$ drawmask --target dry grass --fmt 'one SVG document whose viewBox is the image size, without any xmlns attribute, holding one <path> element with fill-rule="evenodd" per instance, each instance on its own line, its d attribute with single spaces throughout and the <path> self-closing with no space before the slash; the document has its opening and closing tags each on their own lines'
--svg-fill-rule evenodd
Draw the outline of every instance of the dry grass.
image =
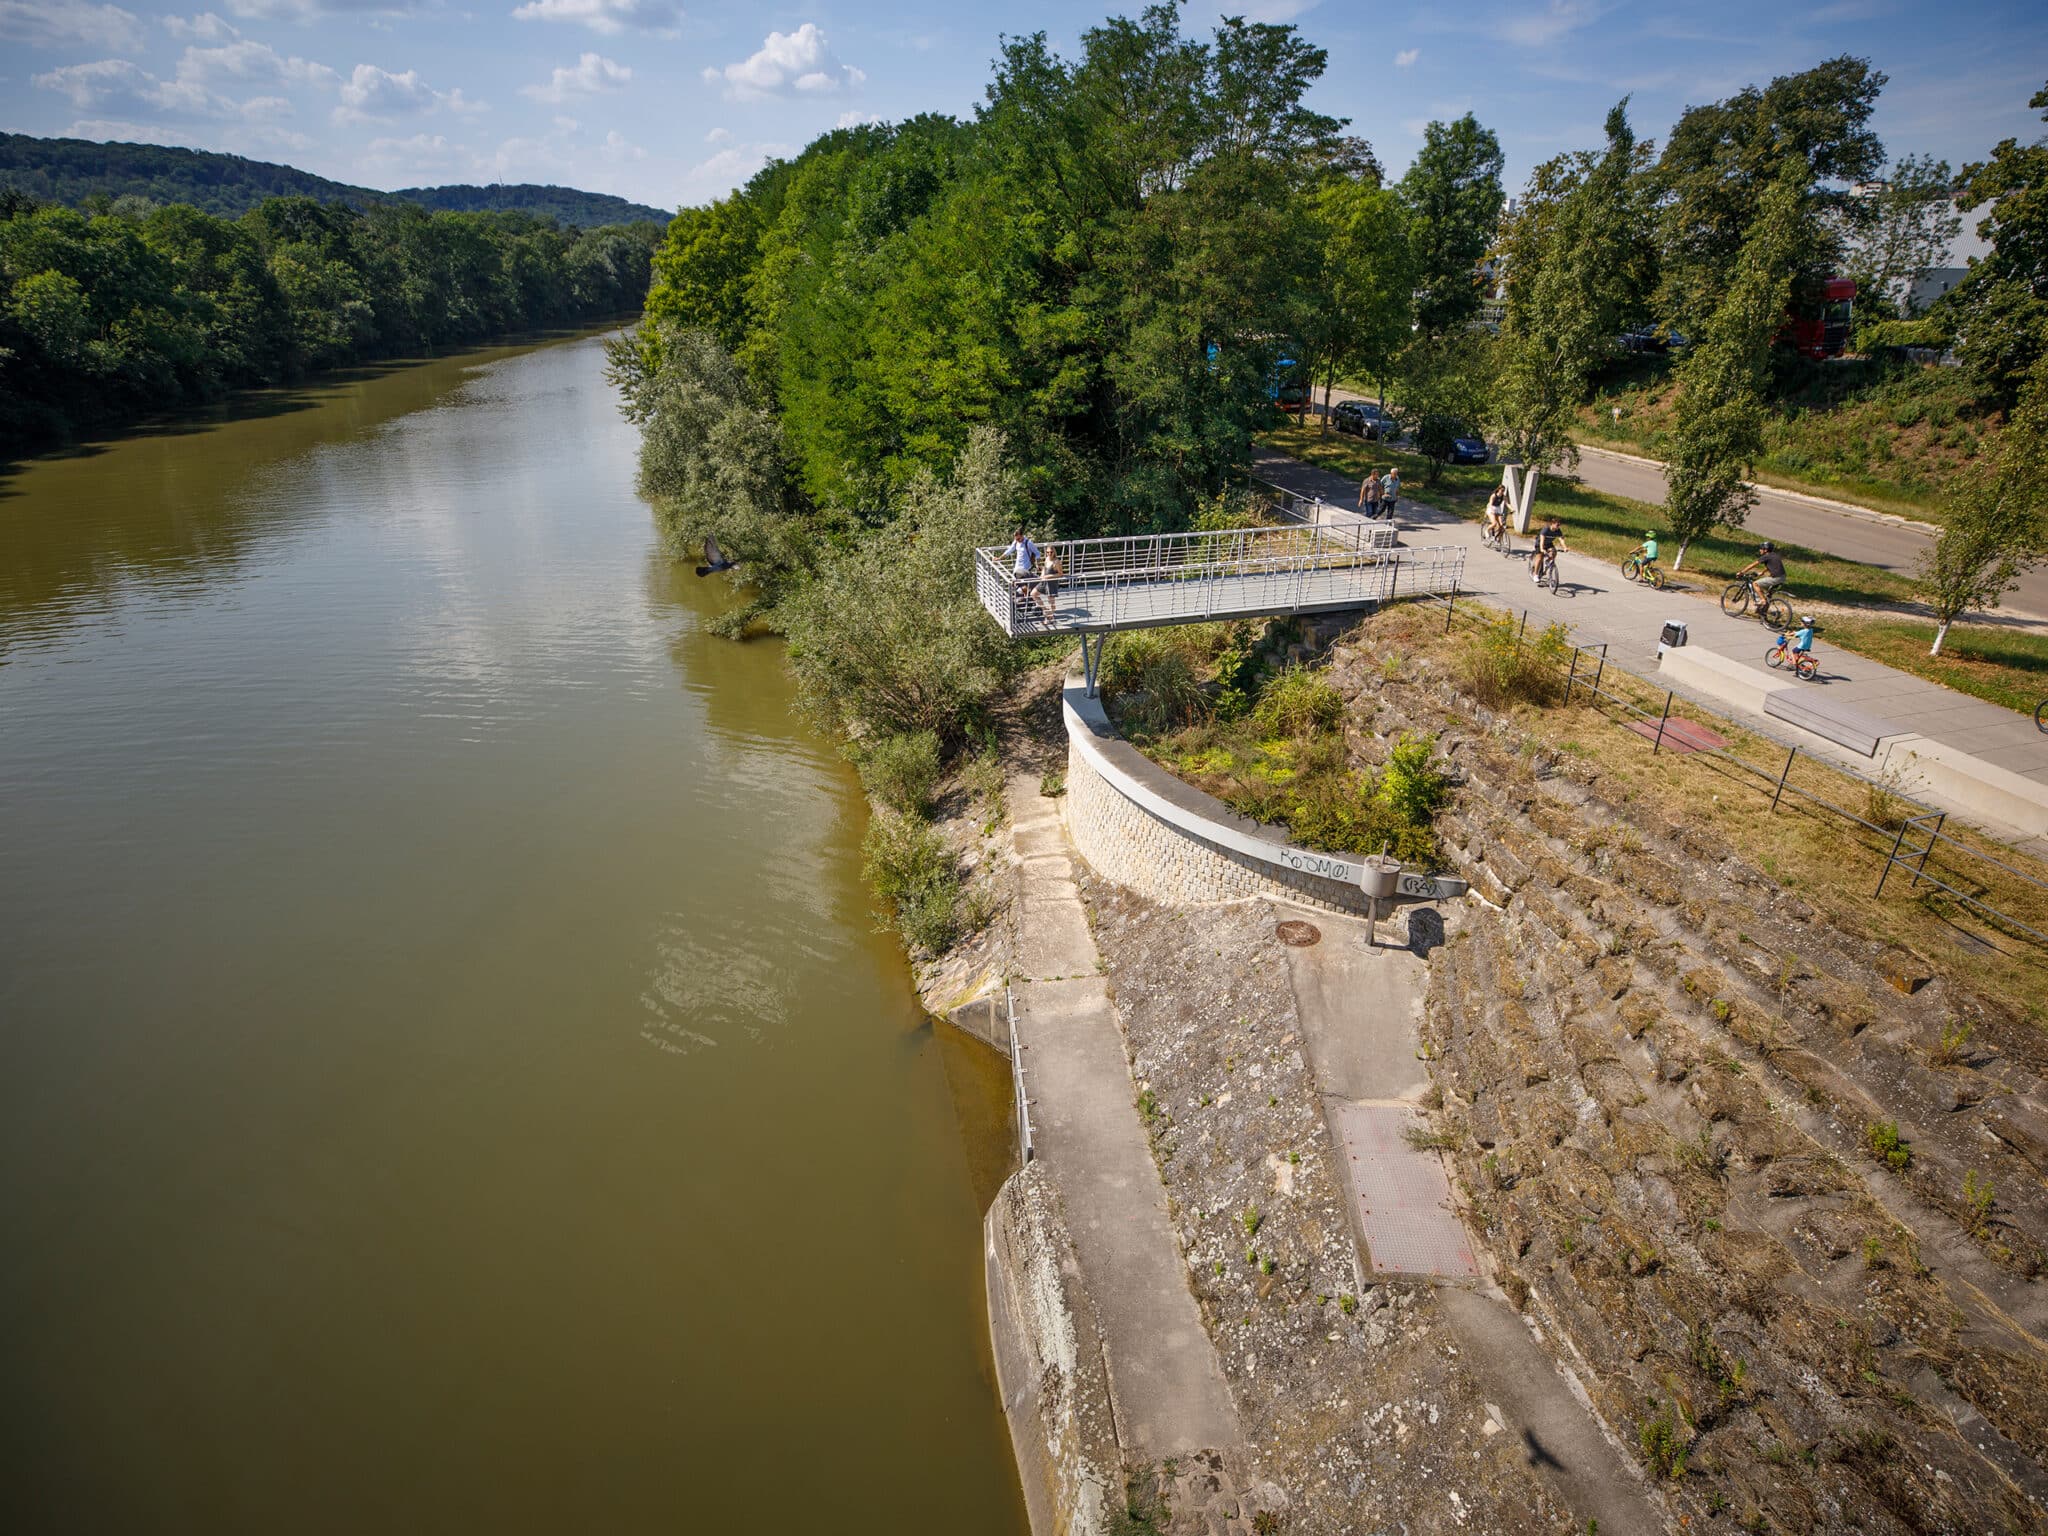
<svg viewBox="0 0 2048 1536">
<path fill-rule="evenodd" d="M 1916 952 L 1947 968 L 1967 965 L 1972 987 L 2021 1016 L 2048 1025 L 2048 947 L 2000 928 L 1939 888 L 1913 884 L 1910 870 L 1895 870 L 1881 898 L 1874 893 L 1893 839 L 1856 825 L 1791 793 L 1799 790 L 1859 816 L 1866 814 L 1870 785 L 1802 755 L 1795 760 L 1784 801 L 1773 815 L 1770 800 L 1786 749 L 1690 704 L 1682 713 L 1729 739 L 1732 751 L 1761 771 L 1749 772 L 1709 755 L 1653 754 L 1649 741 L 1621 727 L 1622 711 L 1612 704 L 1591 705 L 1581 689 L 1570 705 L 1516 705 L 1511 720 L 1538 743 L 1598 775 L 1602 795 L 1625 806 L 1638 826 L 1685 825 L 1713 835 L 1848 932 Z M 2048 893 L 1942 846 L 1927 860 L 1926 871 L 2036 928 L 2048 933 Z M 1393 645 L 1455 677 L 1463 624 L 1446 637 L 1441 608 L 1410 605 L 1387 610 L 1368 622 L 1373 647 Z M 1602 685 L 1655 717 L 1665 693 L 1610 666 Z M 2048 879 L 2048 867 L 1953 822 L 1944 830 L 1961 842 Z"/>
</svg>

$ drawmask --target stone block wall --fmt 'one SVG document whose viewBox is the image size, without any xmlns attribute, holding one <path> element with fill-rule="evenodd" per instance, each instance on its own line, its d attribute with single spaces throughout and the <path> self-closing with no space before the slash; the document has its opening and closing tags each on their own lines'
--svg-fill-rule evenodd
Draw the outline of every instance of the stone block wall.
<svg viewBox="0 0 2048 1536">
<path fill-rule="evenodd" d="M 1066 820 L 1073 844 L 1097 873 L 1159 903 L 1196 904 L 1269 896 L 1324 910 L 1365 915 L 1366 901 L 1358 888 L 1266 863 L 1211 842 L 1192 831 L 1169 823 L 1124 795 L 1070 739 L 1067 771 Z"/>
</svg>

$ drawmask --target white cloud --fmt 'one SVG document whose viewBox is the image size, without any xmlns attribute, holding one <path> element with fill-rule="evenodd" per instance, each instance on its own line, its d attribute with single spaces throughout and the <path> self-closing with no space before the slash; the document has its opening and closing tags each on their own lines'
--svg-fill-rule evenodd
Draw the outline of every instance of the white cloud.
<svg viewBox="0 0 2048 1536">
<path fill-rule="evenodd" d="M 581 126 L 580 121 L 572 116 L 557 114 L 552 119 L 552 123 L 557 130 L 566 133 L 573 133 L 579 130 Z"/>
<path fill-rule="evenodd" d="M 391 121 L 401 117 L 423 115 L 442 109 L 461 114 L 488 111 L 487 104 L 468 99 L 459 88 L 448 92 L 435 91 L 412 69 L 396 73 L 368 64 L 358 64 L 340 87 L 340 104 L 331 115 L 336 123 Z"/>
<path fill-rule="evenodd" d="M 850 110 L 841 114 L 837 120 L 836 126 L 841 129 L 881 123 L 883 119 L 877 114 L 855 110 Z"/>
<path fill-rule="evenodd" d="M 704 69 L 705 80 L 724 84 L 727 96 L 738 101 L 793 94 L 831 94 L 856 87 L 866 79 L 862 70 L 839 63 L 825 37 L 813 23 L 805 23 L 792 33 L 770 32 L 761 49 L 745 60 L 724 67 Z"/>
<path fill-rule="evenodd" d="M 720 125 L 708 131 L 705 136 L 705 143 L 720 144 L 729 142 L 734 138 L 731 130 Z"/>
<path fill-rule="evenodd" d="M 95 141 L 130 142 L 209 148 L 255 155 L 284 151 L 303 152 L 313 145 L 309 136 L 277 125 L 258 122 L 221 126 L 194 127 L 119 119 L 96 118 L 73 120 L 67 131 L 70 136 Z"/>
<path fill-rule="evenodd" d="M 1509 42 L 1526 48 L 1547 46 L 1596 21 L 1614 7 L 1599 0 L 1549 0 L 1542 9 L 1530 14 L 1505 18 L 1499 25 L 1499 34 Z"/>
<path fill-rule="evenodd" d="M 371 140 L 354 162 L 357 174 L 389 183 L 418 184 L 445 177 L 465 166 L 466 153 L 439 134 L 418 133 L 407 137 L 379 137 Z"/>
<path fill-rule="evenodd" d="M 647 151 L 625 139 L 616 129 L 607 132 L 605 139 L 599 147 L 599 152 L 608 160 L 616 162 L 643 160 L 647 157 Z"/>
<path fill-rule="evenodd" d="M 104 118 L 74 120 L 67 130 L 68 136 L 96 142 L 114 142 L 164 144 L 183 144 L 190 138 L 190 134 L 163 124 Z"/>
<path fill-rule="evenodd" d="M 61 67 L 35 76 L 34 85 L 61 93 L 78 109 L 155 113 L 185 116 L 229 116 L 237 110 L 235 103 L 205 90 L 196 83 L 163 80 L 128 60 L 108 59 Z"/>
<path fill-rule="evenodd" d="M 242 33 L 213 12 L 204 12 L 189 18 L 167 15 L 161 18 L 162 25 L 174 38 L 183 41 L 221 42 L 239 38 Z"/>
<path fill-rule="evenodd" d="M 282 56 L 267 44 L 244 39 L 213 48 L 187 47 L 176 70 L 179 80 L 206 86 L 238 84 L 311 85 L 330 88 L 339 83 L 339 75 L 329 67 L 294 56 Z"/>
<path fill-rule="evenodd" d="M 683 184 L 694 191 L 712 195 L 725 192 L 743 183 L 772 159 L 791 155 L 796 152 L 791 145 L 769 142 L 735 144 L 719 151 L 685 171 L 682 177 Z"/>
<path fill-rule="evenodd" d="M 1399 50 L 1394 57 L 1394 64 L 1396 68 L 1405 69 L 1412 67 L 1417 61 L 1420 53 L 1420 48 Z"/>
<path fill-rule="evenodd" d="M 631 78 L 632 70 L 594 52 L 584 52 L 575 66 L 554 68 L 547 84 L 521 87 L 521 93 L 537 101 L 559 104 L 574 98 L 612 92 L 624 88 Z"/>
<path fill-rule="evenodd" d="M 602 35 L 611 36 L 632 29 L 673 36 L 681 13 L 669 0 L 531 0 L 511 12 L 515 19 L 580 24 Z"/>
<path fill-rule="evenodd" d="M 39 49 L 82 48 L 125 50 L 141 47 L 145 32 L 134 13 L 112 4 L 96 4 L 86 0 L 0 0 L 0 40 Z"/>
</svg>

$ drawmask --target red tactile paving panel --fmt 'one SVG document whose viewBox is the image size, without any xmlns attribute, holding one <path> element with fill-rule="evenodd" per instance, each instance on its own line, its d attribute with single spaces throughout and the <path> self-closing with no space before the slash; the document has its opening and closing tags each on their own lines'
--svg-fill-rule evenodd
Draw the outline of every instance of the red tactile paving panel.
<svg viewBox="0 0 2048 1536">
<path fill-rule="evenodd" d="M 1662 749 L 1682 755 L 1698 750 L 1725 748 L 1728 744 L 1725 739 L 1691 721 L 1674 717 L 1665 722 L 1662 729 Z M 1657 721 L 1630 721 L 1627 728 L 1653 741 L 1658 740 L 1659 728 Z"/>
<path fill-rule="evenodd" d="M 1468 1279 L 1478 1273 L 1465 1228 L 1451 1206 L 1450 1191 L 1439 1153 L 1410 1145 L 1406 1132 L 1426 1129 L 1426 1120 L 1408 1105 L 1346 1103 L 1335 1106 L 1333 1116 L 1359 1214 L 1360 1223 L 1373 1273 Z"/>
</svg>

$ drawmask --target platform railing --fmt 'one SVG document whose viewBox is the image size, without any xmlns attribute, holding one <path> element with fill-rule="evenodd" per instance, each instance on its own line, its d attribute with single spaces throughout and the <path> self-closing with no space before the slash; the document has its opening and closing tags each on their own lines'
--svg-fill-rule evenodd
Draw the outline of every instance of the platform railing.
<svg viewBox="0 0 2048 1536">
<path fill-rule="evenodd" d="M 1010 636 L 1091 631 L 1304 609 L 1450 589 L 1463 571 L 1463 548 L 1388 549 L 1366 525 L 1349 523 L 1319 526 L 1301 524 L 1053 542 L 1045 547 L 1061 568 L 1057 577 L 1017 576 L 1005 548 L 989 547 L 975 551 L 977 595 L 983 606 Z"/>
</svg>

